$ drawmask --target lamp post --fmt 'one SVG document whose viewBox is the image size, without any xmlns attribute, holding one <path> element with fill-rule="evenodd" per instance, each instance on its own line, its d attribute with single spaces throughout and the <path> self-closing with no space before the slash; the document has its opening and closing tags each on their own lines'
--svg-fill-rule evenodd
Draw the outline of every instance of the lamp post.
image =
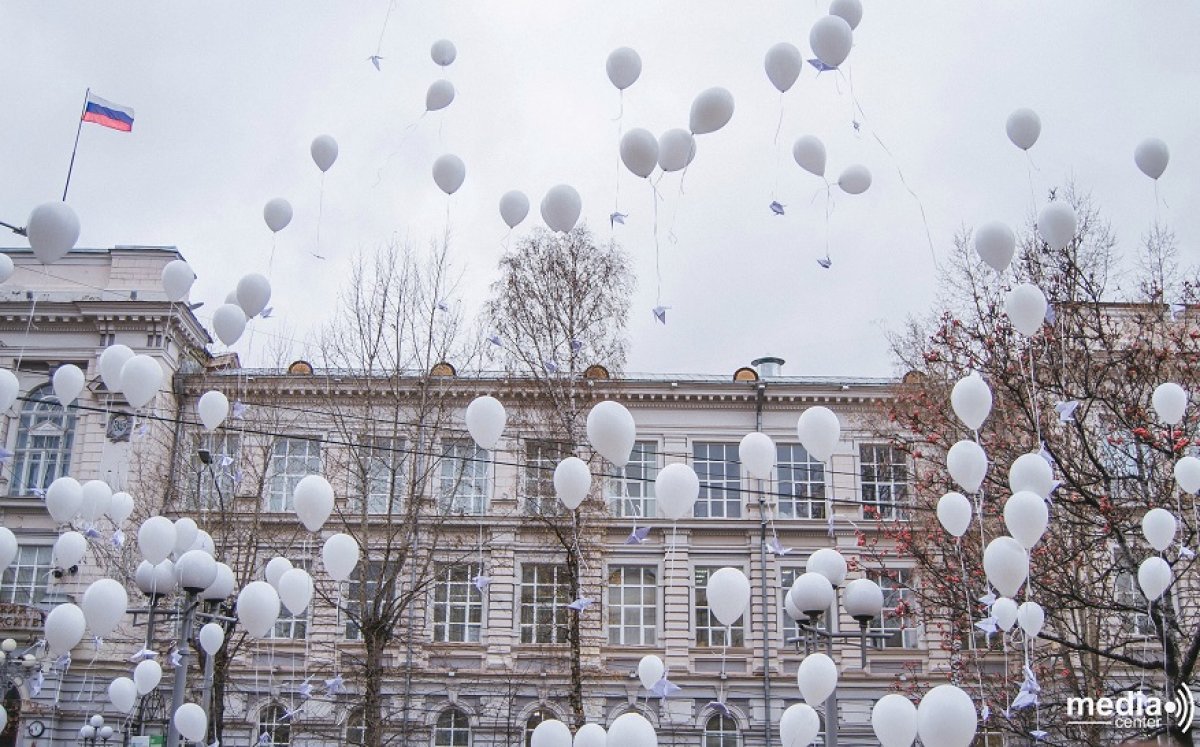
<svg viewBox="0 0 1200 747">
<path fill-rule="evenodd" d="M 105 725 L 105 720 L 103 716 L 99 714 L 94 714 L 89 720 L 79 731 L 80 740 L 85 745 L 95 745 L 97 740 L 100 739 L 105 746 L 112 737 L 114 732 L 113 727 Z"/>
</svg>

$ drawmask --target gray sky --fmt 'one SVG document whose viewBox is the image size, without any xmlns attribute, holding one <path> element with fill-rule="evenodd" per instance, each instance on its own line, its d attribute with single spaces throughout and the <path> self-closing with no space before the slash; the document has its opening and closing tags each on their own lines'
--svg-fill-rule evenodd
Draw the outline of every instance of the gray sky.
<svg viewBox="0 0 1200 747">
<path fill-rule="evenodd" d="M 1091 191 L 1129 252 L 1155 218 L 1154 184 L 1134 167 L 1132 149 L 1146 135 L 1164 139 L 1172 160 L 1159 184 L 1160 218 L 1177 232 L 1186 261 L 1199 261 L 1200 81 L 1195 45 L 1200 35 L 1200 5 L 1190 2 L 886 2 L 868 0 L 845 71 L 854 83 L 807 68 L 787 96 L 778 144 L 774 140 L 781 99 L 763 73 L 763 55 L 775 42 L 790 41 L 808 55 L 808 30 L 826 2 L 609 1 L 396 2 L 382 41 L 382 73 L 370 66 L 389 3 L 371 2 L 52 3 L 15 1 L 0 5 L 0 73 L 7 105 L 0 109 L 0 220 L 22 223 L 33 205 L 60 196 L 84 88 L 137 111 L 132 135 L 85 124 L 69 199 L 83 223 L 81 245 L 174 244 L 201 276 L 192 294 L 210 312 L 245 272 L 266 272 L 272 238 L 260 215 L 268 198 L 290 199 L 296 218 L 279 237 L 273 274 L 275 319 L 256 322 L 260 334 L 284 331 L 302 338 L 332 303 L 350 256 L 394 236 L 424 243 L 449 223 L 456 259 L 466 274 L 458 301 L 472 312 L 484 298 L 507 234 L 496 207 L 507 189 L 525 190 L 534 206 L 518 232 L 540 222 L 536 208 L 548 186 L 566 181 L 582 192 L 586 222 L 606 240 L 617 186 L 617 93 L 604 74 L 605 57 L 616 46 L 633 46 L 644 60 L 642 78 L 625 93 L 623 125 L 654 131 L 686 126 L 692 97 L 711 85 L 727 86 L 737 101 L 732 122 L 721 131 L 702 136 L 681 196 L 676 173 L 662 180 L 659 220 L 663 305 L 671 306 L 666 327 L 655 322 L 655 246 L 649 186 L 621 168 L 620 206 L 630 219 L 614 233 L 634 258 L 640 281 L 632 321 L 631 370 L 723 373 L 767 353 L 787 358 L 789 374 L 890 374 L 882 330 L 929 306 L 934 270 L 919 207 L 899 176 L 920 196 L 936 251 L 943 255 L 956 229 L 996 218 L 1020 226 L 1032 208 L 1026 157 L 1005 138 L 1004 121 L 1013 108 L 1031 106 L 1042 116 L 1042 138 L 1031 151 L 1036 199 L 1068 177 Z M 828 229 L 833 269 L 819 268 L 827 231 L 821 182 L 792 161 L 791 142 L 805 132 L 825 140 L 832 179 L 851 162 L 868 165 L 875 182 L 861 197 L 838 195 Z M 308 155 L 309 142 L 321 132 L 337 137 L 342 155 L 325 180 L 319 259 L 315 259 L 320 175 Z M 434 186 L 429 167 L 445 151 L 459 155 L 467 165 L 466 183 L 450 200 Z M 450 108 L 420 118 L 429 82 L 449 78 L 459 93 Z M 429 45 L 443 36 L 457 44 L 459 60 L 443 71 L 430 60 Z M 861 135 L 851 127 L 855 97 L 866 115 Z M 773 197 L 788 206 L 782 218 L 767 209 Z"/>
</svg>

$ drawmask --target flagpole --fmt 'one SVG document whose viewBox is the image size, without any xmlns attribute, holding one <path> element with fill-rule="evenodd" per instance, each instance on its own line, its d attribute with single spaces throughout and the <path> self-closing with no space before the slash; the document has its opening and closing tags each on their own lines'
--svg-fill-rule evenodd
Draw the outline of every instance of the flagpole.
<svg viewBox="0 0 1200 747">
<path fill-rule="evenodd" d="M 77 131 L 71 156 L 69 167 L 63 194 L 62 201 L 65 202 L 67 197 L 77 149 L 84 116 L 86 112 L 87 103 L 90 92 L 90 86 L 85 91 L 85 97 L 78 122 Z"/>
</svg>

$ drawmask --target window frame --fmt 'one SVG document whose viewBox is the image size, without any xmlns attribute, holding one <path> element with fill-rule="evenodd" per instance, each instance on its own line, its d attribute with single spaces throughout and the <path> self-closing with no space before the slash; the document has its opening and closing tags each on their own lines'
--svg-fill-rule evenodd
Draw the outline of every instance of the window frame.
<svg viewBox="0 0 1200 747">
<path fill-rule="evenodd" d="M 297 484 L 307 475 L 323 475 L 322 448 L 322 441 L 315 436 L 295 435 L 282 435 L 276 437 L 272 444 L 267 471 L 268 477 L 265 499 L 267 513 L 286 513 L 294 511 L 294 491 Z M 305 453 L 301 455 L 291 454 L 291 448 L 297 444 L 303 444 Z M 295 471 L 297 462 L 306 471 L 302 473 Z M 286 453 L 278 454 L 280 445 L 285 445 Z M 315 455 L 309 452 L 315 449 Z M 283 469 L 279 470 L 281 461 Z"/>
<path fill-rule="evenodd" d="M 903 622 L 915 613 L 913 606 L 917 596 L 912 588 L 913 568 L 902 568 L 876 569 L 867 571 L 867 577 L 878 584 L 884 595 L 884 601 L 881 613 L 870 621 L 867 628 L 868 633 L 886 633 L 893 637 L 887 640 L 872 637 L 871 644 L 875 649 L 900 649 L 907 650 L 920 649 L 921 625 L 907 625 Z M 895 615 L 895 611 L 902 601 L 908 608 L 907 614 L 900 616 Z M 889 619 L 899 621 L 898 625 L 888 625 Z M 900 641 L 896 645 L 893 640 Z"/>
<path fill-rule="evenodd" d="M 627 646 L 654 647 L 658 645 L 661 617 L 661 596 L 658 591 L 662 583 L 660 570 L 658 564 L 632 563 L 616 563 L 608 566 L 608 582 L 606 588 L 606 622 L 608 646 Z M 638 591 L 638 604 L 626 604 L 626 591 Z M 627 625 L 625 612 L 636 611 L 639 623 L 635 625 Z M 630 571 L 639 572 L 638 583 L 626 583 Z M 620 574 L 620 583 L 614 584 L 615 574 Z M 614 626 L 613 616 L 617 614 L 617 621 Z M 650 573 L 649 584 L 646 577 L 646 572 Z M 650 598 L 647 604 L 647 594 Z M 648 616 L 651 622 L 646 622 Z"/>
<path fill-rule="evenodd" d="M 443 440 L 438 468 L 437 498 L 439 511 L 448 514 L 475 515 L 485 515 L 489 509 L 492 482 L 491 453 L 467 439 Z M 464 486 L 471 487 L 471 491 L 463 491 Z M 470 472 L 466 469 L 467 465 L 472 465 Z"/>
<path fill-rule="evenodd" d="M 540 439 L 533 438 L 524 440 L 524 460 L 521 470 L 521 487 L 523 511 L 527 515 L 535 516 L 556 517 L 566 515 L 567 510 L 558 499 L 553 481 L 554 471 L 560 461 L 573 455 L 570 444 L 552 439 Z"/>
<path fill-rule="evenodd" d="M 740 729 L 736 719 L 731 716 L 727 716 L 721 713 L 711 713 L 705 721 L 701 737 L 701 747 L 741 747 L 742 742 Z M 712 729 L 714 720 L 719 723 L 716 730 Z"/>
<path fill-rule="evenodd" d="M 828 497 L 825 463 L 815 459 L 801 443 L 782 442 L 776 444 L 776 486 L 777 500 L 776 515 L 779 520 L 810 519 L 825 520 L 829 514 Z M 803 494 L 796 492 L 796 486 L 802 486 L 810 492 Z M 803 515 L 797 510 L 802 504 L 806 509 Z M 814 473 L 819 474 L 819 481 L 813 478 Z M 819 495 L 814 493 L 819 484 Z M 802 462 L 799 458 L 800 454 L 805 458 Z M 795 479 L 801 475 L 806 479 Z"/>
<path fill-rule="evenodd" d="M 530 562 L 522 565 L 519 591 L 519 614 L 516 619 L 519 643 L 537 645 L 564 644 L 568 642 L 570 610 L 566 606 L 572 602 L 569 573 L 566 564 L 549 562 Z M 543 580 L 540 575 L 550 571 L 551 578 Z M 539 595 L 542 589 L 550 589 L 549 595 Z M 527 574 L 532 570 L 534 578 L 531 582 Z M 549 620 L 542 619 L 549 612 Z"/>
<path fill-rule="evenodd" d="M 33 388 L 26 395 L 16 419 L 15 436 L 9 494 L 21 496 L 35 495 L 35 490 L 45 491 L 56 478 L 69 475 L 75 444 L 75 435 L 78 423 L 76 413 L 70 405 L 64 407 L 54 394 L 52 385 L 48 383 Z M 56 439 L 55 444 L 39 443 L 34 439 Z"/>
<path fill-rule="evenodd" d="M 696 440 L 692 444 L 692 463 L 700 482 L 700 491 L 693 512 L 694 518 L 715 519 L 741 519 L 744 513 L 744 501 L 742 481 L 742 471 L 737 442 Z M 720 457 L 715 459 L 713 451 L 720 449 Z M 712 510 L 719 506 L 722 512 L 717 513 Z"/>
<path fill-rule="evenodd" d="M 0 602 L 28 606 L 37 606 L 48 591 L 50 576 L 54 568 L 53 545 L 46 543 L 23 543 L 18 544 L 18 550 L 12 561 L 0 577 Z M 24 556 L 28 551 L 33 555 L 32 562 L 27 562 Z"/>
<path fill-rule="evenodd" d="M 640 440 L 635 443 L 630 459 L 619 475 L 612 475 L 604 481 L 606 502 L 612 515 L 621 518 L 652 519 L 658 516 L 654 482 L 661 468 L 659 442 L 652 440 Z"/>
<path fill-rule="evenodd" d="M 712 614 L 707 604 L 706 587 L 711 575 L 727 565 L 714 565 L 704 563 L 694 565 L 692 569 L 693 588 L 691 618 L 693 631 L 694 649 L 741 648 L 746 647 L 746 614 L 744 613 L 730 626 L 722 626 Z M 724 644 L 714 639 L 724 631 Z"/>
<path fill-rule="evenodd" d="M 909 486 L 908 479 L 909 470 L 908 457 L 900 450 L 888 442 L 861 442 L 859 446 L 859 496 L 862 503 L 861 514 L 864 518 L 895 519 L 906 519 Z M 890 457 L 899 457 L 899 461 L 882 462 L 875 458 L 884 451 Z M 883 489 L 887 489 L 888 499 L 880 499 Z M 868 486 L 872 489 L 874 497 L 868 498 Z M 869 450 L 872 458 L 869 462 L 866 456 Z M 881 475 L 881 471 L 886 471 L 887 475 Z M 895 476 L 898 469 L 899 479 Z"/>
<path fill-rule="evenodd" d="M 291 723 L 282 719 L 287 710 L 282 704 L 271 702 L 260 708 L 256 720 L 255 744 L 264 747 L 290 747 L 292 742 Z M 271 733 L 271 740 L 266 743 L 258 742 L 259 737 L 265 732 Z M 286 734 L 285 741 L 280 741 L 276 735 L 281 730 Z M 270 720 L 265 719 L 269 713 L 271 717 Z"/>
<path fill-rule="evenodd" d="M 439 715 L 433 726 L 432 733 L 432 747 L 468 747 L 472 745 L 473 737 L 469 715 L 456 706 L 451 706 L 444 709 Z M 466 737 L 465 741 L 457 741 L 455 737 L 464 733 Z M 451 719 L 451 724 L 442 724 L 448 715 Z M 462 724 L 455 723 L 461 719 Z M 449 739 L 445 739 L 448 735 Z"/>
<path fill-rule="evenodd" d="M 482 574 L 482 566 L 477 562 L 461 563 L 442 563 L 437 566 L 437 577 L 433 585 L 430 616 L 431 642 L 451 644 L 478 644 L 482 642 L 484 625 L 486 618 L 486 598 L 474 584 L 474 578 Z M 454 587 L 461 587 L 466 594 L 465 599 L 456 599 L 453 595 Z M 459 572 L 464 573 L 463 580 L 458 580 L 450 576 Z M 462 620 L 454 619 L 455 610 L 461 610 Z M 462 637 L 456 637 L 455 631 L 461 632 Z"/>
</svg>

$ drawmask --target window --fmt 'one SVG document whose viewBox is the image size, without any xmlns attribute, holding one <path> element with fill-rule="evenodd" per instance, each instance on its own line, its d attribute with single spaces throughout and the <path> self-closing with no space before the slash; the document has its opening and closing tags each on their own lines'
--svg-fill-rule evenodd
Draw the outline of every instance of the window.
<svg viewBox="0 0 1200 747">
<path fill-rule="evenodd" d="M 352 712 L 347 719 L 346 734 L 346 743 L 352 747 L 362 747 L 365 743 L 365 714 L 363 710 L 357 710 Z"/>
<path fill-rule="evenodd" d="M 911 571 L 906 569 L 874 571 L 867 575 L 878 584 L 883 592 L 884 600 L 881 614 L 872 620 L 868 628 L 869 632 L 890 634 L 890 638 L 883 640 L 874 639 L 874 646 L 882 648 L 910 648 L 918 646 L 919 628 L 908 625 L 913 613 L 912 604 L 915 597 L 911 589 Z"/>
<path fill-rule="evenodd" d="M 618 566 L 610 569 L 608 592 L 608 609 L 609 643 L 613 645 L 654 646 L 656 642 L 658 607 L 658 586 L 657 569 L 653 566 Z"/>
<path fill-rule="evenodd" d="M 1138 636 L 1145 636 L 1153 638 L 1157 636 L 1156 626 L 1148 612 L 1148 605 L 1138 583 L 1136 570 L 1123 567 L 1114 548 L 1115 584 L 1114 602 L 1133 609 L 1121 611 L 1121 629 L 1123 633 Z"/>
<path fill-rule="evenodd" d="M 196 474 L 199 507 L 203 509 L 220 509 L 224 506 L 231 507 L 238 479 L 238 463 L 240 456 L 240 434 L 226 431 L 220 431 L 208 434 L 197 434 L 197 454 L 200 449 L 208 450 L 212 463 L 206 464 L 196 456 L 193 464 Z"/>
<path fill-rule="evenodd" d="M 360 625 L 364 616 L 369 617 L 380 608 L 380 585 L 385 581 L 394 588 L 395 574 L 386 574 L 384 562 L 378 561 L 360 562 L 351 578 L 343 604 L 346 616 L 345 635 L 347 640 L 362 640 Z"/>
<path fill-rule="evenodd" d="M 700 493 L 694 509 L 694 515 L 699 518 L 740 518 L 742 510 L 740 467 L 737 443 L 715 443 L 697 442 L 694 446 L 694 467 L 700 481 Z"/>
<path fill-rule="evenodd" d="M 260 711 L 257 730 L 258 736 L 256 743 L 257 747 L 285 747 L 291 743 L 290 724 L 284 717 L 285 710 L 281 705 L 273 704 L 267 706 Z"/>
<path fill-rule="evenodd" d="M 14 560 L 4 572 L 0 584 L 0 602 L 24 605 L 35 605 L 40 602 L 47 588 L 53 563 L 52 556 L 52 545 L 27 545 L 21 544 Z"/>
<path fill-rule="evenodd" d="M 23 402 L 19 420 L 16 447 L 14 455 L 11 495 L 28 495 L 37 490 L 44 490 L 56 479 L 67 474 L 69 470 L 75 424 L 75 413 L 61 407 L 49 384 L 30 391 L 27 401 Z"/>
<path fill-rule="evenodd" d="M 523 565 L 522 574 L 520 620 L 521 643 L 567 643 L 567 605 L 572 601 L 567 567 L 562 565 L 542 564 Z"/>
<path fill-rule="evenodd" d="M 526 721 L 525 732 L 523 743 L 526 747 L 531 747 L 532 743 L 532 736 L 534 729 L 544 721 L 553 720 L 557 718 L 552 712 L 544 709 L 539 709 L 534 711 Z"/>
<path fill-rule="evenodd" d="M 314 439 L 291 437 L 283 437 L 275 440 L 270 458 L 269 473 L 271 477 L 268 489 L 268 510 L 276 512 L 289 512 L 293 510 L 293 495 L 295 487 L 304 476 L 321 473 L 320 443 Z"/>
<path fill-rule="evenodd" d="M 785 644 L 790 639 L 799 638 L 801 634 L 798 624 L 786 613 L 786 597 L 796 579 L 805 572 L 804 568 L 798 567 L 785 567 L 780 570 L 781 585 L 780 606 L 782 617 L 782 639 Z"/>
<path fill-rule="evenodd" d="M 458 709 L 451 708 L 443 712 L 439 717 L 434 730 L 434 747 L 471 747 L 471 732 L 467 715 Z"/>
<path fill-rule="evenodd" d="M 882 518 L 901 518 L 901 508 L 907 498 L 907 463 L 905 455 L 898 449 L 886 444 L 861 444 L 860 449 L 860 466 L 861 488 L 864 515 L 875 516 Z"/>
<path fill-rule="evenodd" d="M 783 519 L 821 519 L 826 517 L 826 504 L 824 464 L 812 457 L 801 444 L 778 444 L 777 452 L 778 486 L 778 518 Z"/>
<path fill-rule="evenodd" d="M 972 742 L 972 747 L 1005 747 L 1006 740 L 1003 732 L 997 731 L 982 731 L 977 734 Z"/>
<path fill-rule="evenodd" d="M 736 722 L 731 717 L 720 714 L 715 714 L 709 718 L 705 725 L 702 743 L 703 747 L 740 747 L 740 738 Z"/>
<path fill-rule="evenodd" d="M 646 441 L 637 441 L 630 458 L 620 476 L 606 481 L 607 495 L 611 511 L 615 516 L 631 518 L 653 518 L 656 514 L 656 507 L 654 495 L 654 482 L 658 472 L 658 451 L 656 442 Z"/>
<path fill-rule="evenodd" d="M 403 504 L 404 483 L 403 476 L 404 468 L 403 451 L 405 447 L 402 440 L 380 438 L 371 440 L 359 446 L 353 462 L 353 473 L 350 478 L 356 498 L 352 504 L 355 511 L 363 510 L 364 506 L 357 496 L 365 497 L 365 512 L 370 515 L 384 515 L 401 512 Z"/>
<path fill-rule="evenodd" d="M 553 481 L 554 470 L 560 461 L 571 454 L 569 446 L 560 442 L 528 440 L 526 444 L 525 463 L 523 474 L 524 510 L 527 514 L 534 515 L 553 516 L 563 514 L 566 510 L 557 499 Z"/>
<path fill-rule="evenodd" d="M 312 601 L 298 616 L 293 614 L 281 603 L 278 617 L 269 637 L 276 639 L 302 640 L 306 638 L 310 612 L 313 607 Z M 307 561 L 293 561 L 293 567 L 309 571 L 309 565 Z"/>
<path fill-rule="evenodd" d="M 721 566 L 696 567 L 694 572 L 695 606 L 695 631 L 697 647 L 719 647 L 728 646 L 739 647 L 744 646 L 744 615 L 727 629 L 710 612 L 706 597 L 706 588 L 710 575 L 718 570 Z"/>
<path fill-rule="evenodd" d="M 433 618 L 434 631 L 432 639 L 436 642 L 479 642 L 481 633 L 483 612 L 483 597 L 473 581 L 481 572 L 481 566 L 472 564 L 443 565 L 438 570 L 438 575 L 434 589 Z"/>
<path fill-rule="evenodd" d="M 443 445 L 440 469 L 439 504 L 440 509 L 449 513 L 477 515 L 483 514 L 487 511 L 488 493 L 489 455 L 487 450 L 478 448 L 473 442 L 455 441 Z"/>
</svg>

